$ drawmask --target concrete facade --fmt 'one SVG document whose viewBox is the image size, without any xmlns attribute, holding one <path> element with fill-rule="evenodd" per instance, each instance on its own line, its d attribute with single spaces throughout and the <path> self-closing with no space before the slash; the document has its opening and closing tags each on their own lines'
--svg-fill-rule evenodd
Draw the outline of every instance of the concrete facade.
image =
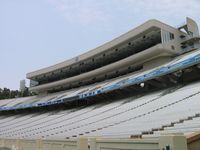
<svg viewBox="0 0 200 150">
<path fill-rule="evenodd" d="M 52 66 L 32 72 L 27 74 L 27 78 L 34 81 L 38 82 L 38 84 L 29 88 L 32 91 L 41 93 L 49 91 L 54 89 L 65 88 L 69 85 L 73 88 L 83 86 L 78 84 L 84 82 L 95 83 L 94 79 L 100 81 L 106 80 L 105 76 L 112 74 L 115 72 L 119 73 L 120 77 L 120 70 L 127 70 L 131 66 L 133 67 L 142 66 L 143 69 L 140 71 L 144 71 L 148 68 L 149 69 L 153 66 L 158 66 L 166 62 L 169 62 L 172 58 L 177 56 L 190 50 L 196 49 L 199 45 L 195 43 L 199 40 L 198 33 L 198 29 L 196 24 L 192 19 L 187 18 L 187 24 L 177 29 L 156 20 L 150 20 L 138 27 L 105 44 L 74 58 Z M 139 47 L 142 50 L 136 53 L 127 56 L 120 59 L 119 57 L 117 61 L 112 61 L 112 57 L 108 59 L 108 58 L 103 56 L 108 54 L 113 55 L 117 54 L 118 47 L 124 47 L 124 51 L 128 49 L 128 46 L 136 44 L 140 42 Z M 83 63 L 88 62 L 88 66 L 92 65 L 99 56 L 101 61 L 99 63 L 108 61 L 109 62 L 100 67 L 98 66 L 91 68 L 87 71 L 83 72 L 78 72 L 68 77 L 61 77 L 61 74 L 63 74 L 64 70 L 68 73 L 72 72 L 80 68 L 84 68 Z M 142 45 L 147 44 L 155 40 L 155 42 L 151 45 L 146 47 L 142 49 Z M 163 58 L 165 58 L 164 61 L 159 61 Z M 183 28 L 186 32 L 181 31 Z M 154 36 L 153 40 L 150 38 Z M 152 63 L 156 62 L 156 64 Z"/>
</svg>

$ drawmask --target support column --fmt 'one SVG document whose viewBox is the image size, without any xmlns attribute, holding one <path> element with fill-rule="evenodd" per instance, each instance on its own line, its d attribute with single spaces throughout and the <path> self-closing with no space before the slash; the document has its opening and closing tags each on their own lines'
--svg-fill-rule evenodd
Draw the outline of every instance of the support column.
<svg viewBox="0 0 200 150">
<path fill-rule="evenodd" d="M 18 138 L 16 141 L 16 150 L 21 150 L 21 146 L 20 143 L 21 145 L 20 141 L 21 142 Z"/>
<path fill-rule="evenodd" d="M 78 150 L 88 150 L 88 139 L 85 137 L 80 137 L 77 142 L 77 144 Z"/>
<path fill-rule="evenodd" d="M 187 150 L 187 144 L 186 137 L 182 134 L 169 134 L 167 135 L 161 135 L 159 138 L 159 146 L 160 150 Z"/>
<path fill-rule="evenodd" d="M 91 138 L 89 144 L 90 142 L 90 150 L 96 150 L 96 138 Z"/>
<path fill-rule="evenodd" d="M 5 146 L 5 142 L 2 138 L 0 141 L 0 147 L 4 147 Z"/>
<path fill-rule="evenodd" d="M 41 139 L 38 139 L 36 142 L 36 150 L 43 150 L 43 144 Z"/>
</svg>

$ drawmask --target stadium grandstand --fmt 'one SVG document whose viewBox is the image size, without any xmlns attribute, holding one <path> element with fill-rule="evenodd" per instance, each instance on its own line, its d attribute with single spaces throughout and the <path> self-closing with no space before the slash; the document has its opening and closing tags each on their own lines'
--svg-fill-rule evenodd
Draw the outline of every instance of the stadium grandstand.
<svg viewBox="0 0 200 150">
<path fill-rule="evenodd" d="M 72 59 L 33 72 L 27 73 L 27 79 L 30 79 L 30 85 L 29 90 L 38 94 L 29 97 L 1 100 L 0 103 L 0 147 L 9 149 L 26 150 L 103 150 L 192 150 L 200 150 L 200 49 L 200 39 L 198 26 L 194 20 L 187 18 L 185 24 L 176 28 L 170 26 L 157 20 L 150 20 L 130 31 L 100 46 Z"/>
</svg>

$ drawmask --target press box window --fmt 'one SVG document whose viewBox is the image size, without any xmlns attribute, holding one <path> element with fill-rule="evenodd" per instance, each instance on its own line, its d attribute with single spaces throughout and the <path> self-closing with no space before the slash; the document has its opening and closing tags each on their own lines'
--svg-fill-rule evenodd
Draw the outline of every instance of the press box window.
<svg viewBox="0 0 200 150">
<path fill-rule="evenodd" d="M 173 40 L 174 38 L 174 34 L 172 33 L 170 33 L 170 40 Z"/>
</svg>

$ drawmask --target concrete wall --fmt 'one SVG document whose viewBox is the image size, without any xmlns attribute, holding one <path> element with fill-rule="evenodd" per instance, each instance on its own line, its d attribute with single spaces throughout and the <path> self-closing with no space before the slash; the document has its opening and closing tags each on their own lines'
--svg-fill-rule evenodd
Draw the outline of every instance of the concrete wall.
<svg viewBox="0 0 200 150">
<path fill-rule="evenodd" d="M 187 140 L 188 150 L 200 150 L 200 132 L 196 132 L 198 133 L 195 133 L 187 137 Z"/>
<path fill-rule="evenodd" d="M 18 140 L 7 140 L 0 140 L 0 148 L 8 148 L 12 150 L 131 150 L 183 150 L 187 150 L 186 138 L 182 135 L 166 135 L 162 136 L 158 137 L 160 138 L 144 139 L 117 139 L 95 138 L 89 138 L 82 137 L 76 140 Z"/>
</svg>

